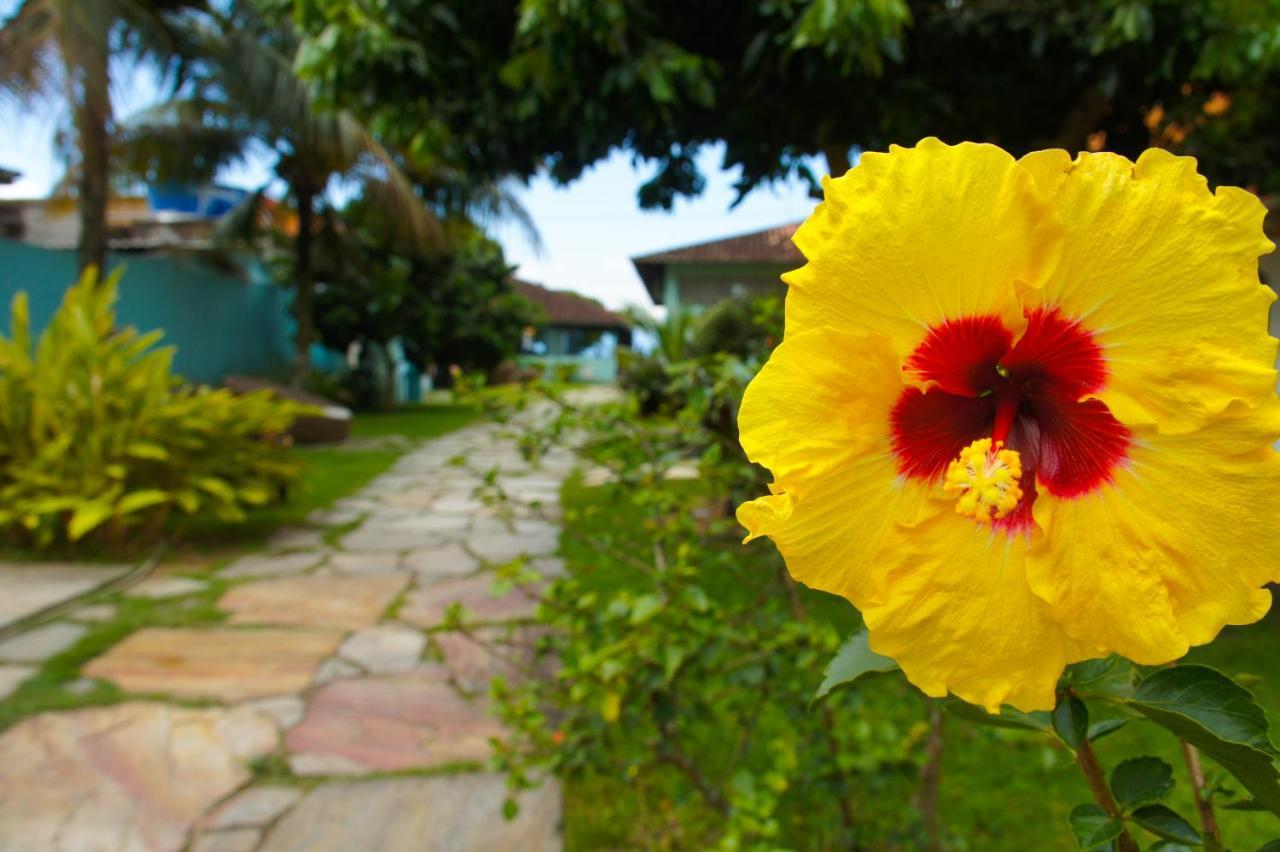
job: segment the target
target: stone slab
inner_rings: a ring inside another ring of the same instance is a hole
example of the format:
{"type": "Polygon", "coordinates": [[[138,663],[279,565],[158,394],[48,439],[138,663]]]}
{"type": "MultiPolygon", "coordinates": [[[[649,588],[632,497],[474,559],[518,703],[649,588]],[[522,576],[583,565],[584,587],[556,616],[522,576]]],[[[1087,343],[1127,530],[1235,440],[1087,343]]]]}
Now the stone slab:
{"type": "Polygon", "coordinates": [[[83,668],[86,675],[107,679],[132,692],[169,694],[178,696],[217,698],[231,702],[304,690],[320,661],[334,652],[342,637],[340,632],[292,630],[170,629],[151,628],[136,632],[83,668]]]}
{"type": "Polygon", "coordinates": [[[279,695],[245,702],[243,706],[256,710],[265,714],[273,720],[281,730],[286,730],[301,721],[305,712],[305,703],[300,696],[293,695],[279,695]]]}
{"type": "Polygon", "coordinates": [[[329,627],[354,630],[376,623],[391,602],[409,582],[408,575],[368,575],[355,577],[327,576],[281,578],[254,582],[234,587],[220,600],[219,607],[232,613],[230,621],[234,624],[262,624],[329,627]]]}
{"type": "Polygon", "coordinates": [[[521,588],[513,588],[497,598],[491,592],[493,577],[488,575],[443,580],[417,588],[408,594],[399,614],[400,620],[425,628],[436,627],[443,621],[447,610],[453,603],[461,603],[466,610],[468,621],[497,621],[531,617],[537,609],[537,599],[521,588]]]}
{"type": "Polygon", "coordinates": [[[76,597],[126,573],[132,567],[127,565],[87,565],[64,563],[24,563],[20,564],[0,564],[0,588],[5,592],[0,597],[0,626],[6,625],[60,602],[76,597]]]}
{"type": "Polygon", "coordinates": [[[12,662],[39,663],[57,654],[73,645],[88,630],[85,626],[68,622],[52,622],[32,629],[17,635],[0,643],[0,660],[12,662]]]}
{"type": "Polygon", "coordinates": [[[14,692],[22,683],[35,673],[36,669],[32,666],[5,664],[0,664],[0,701],[14,692]]]}
{"type": "Polygon", "coordinates": [[[134,702],[67,713],[48,713],[24,719],[0,737],[0,835],[7,850],[83,850],[118,849],[175,852],[183,847],[193,824],[209,807],[249,780],[248,761],[275,750],[278,736],[273,725],[259,714],[244,710],[178,708],[155,703],[134,702]]]}
{"type": "Polygon", "coordinates": [[[312,791],[268,832],[259,852],[350,852],[361,848],[381,852],[558,852],[562,848],[559,832],[561,816],[561,793],[553,781],[518,796],[519,812],[514,820],[503,819],[502,806],[508,794],[502,774],[479,774],[324,783],[312,791]]]}
{"type": "Polygon", "coordinates": [[[401,569],[398,553],[364,552],[350,553],[346,552],[332,553],[324,566],[333,572],[344,574],[358,575],[395,573],[401,569]]]}
{"type": "Polygon", "coordinates": [[[294,787],[274,786],[259,786],[246,789],[220,805],[205,819],[204,828],[209,831],[239,828],[259,828],[274,821],[301,797],[301,791],[294,787]]]}
{"type": "Polygon", "coordinates": [[[403,556],[401,564],[408,570],[413,572],[423,579],[431,580],[462,576],[474,573],[480,568],[480,562],[459,543],[449,543],[436,547],[410,551],[403,556]]]}
{"type": "Polygon", "coordinates": [[[435,669],[408,674],[338,681],[325,685],[312,697],[304,721],[287,734],[286,747],[292,756],[306,756],[312,760],[290,761],[294,771],[303,774],[329,774],[343,769],[368,772],[439,766],[458,761],[483,761],[492,754],[488,739],[504,734],[501,725],[486,713],[483,703],[465,700],[435,669]],[[316,771],[314,761],[318,757],[337,757],[339,768],[316,771]]]}
{"type": "Polygon", "coordinates": [[[190,578],[175,576],[156,576],[150,577],[128,590],[126,594],[154,599],[161,599],[190,594],[201,591],[207,588],[203,582],[190,578]]]}
{"type": "Polygon", "coordinates": [[[358,665],[368,673],[381,674],[409,671],[418,664],[426,644],[426,637],[419,631],[403,627],[381,625],[354,632],[344,641],[339,650],[339,656],[358,665]]]}
{"type": "Polygon", "coordinates": [[[83,606],[70,613],[69,617],[79,621],[96,623],[113,620],[116,615],[116,608],[114,604],[99,603],[83,606]]]}
{"type": "Polygon", "coordinates": [[[260,829],[234,829],[229,830],[205,833],[200,834],[190,846],[190,852],[254,852],[263,837],[260,829]]]}
{"type": "Polygon", "coordinates": [[[303,573],[319,564],[324,555],[318,553],[305,551],[285,554],[254,554],[240,558],[219,572],[219,576],[226,578],[251,578],[294,575],[303,573]]]}

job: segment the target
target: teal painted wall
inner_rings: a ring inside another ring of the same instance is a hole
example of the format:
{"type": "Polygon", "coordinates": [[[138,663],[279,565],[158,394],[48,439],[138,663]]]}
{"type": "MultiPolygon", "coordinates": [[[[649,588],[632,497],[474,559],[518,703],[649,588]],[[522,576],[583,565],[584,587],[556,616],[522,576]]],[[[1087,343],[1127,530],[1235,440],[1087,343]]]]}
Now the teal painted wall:
{"type": "MultiPolygon", "coordinates": [[[[214,269],[191,256],[167,255],[113,255],[107,265],[123,267],[118,308],[118,324],[143,331],[164,330],[164,344],[176,346],[175,371],[191,381],[216,385],[230,372],[273,378],[286,377],[292,355],[293,324],[289,314],[290,293],[273,285],[260,265],[253,264],[244,279],[214,269]]],[[[47,249],[0,239],[0,326],[7,335],[9,324],[8,307],[15,293],[26,290],[30,302],[33,331],[43,329],[61,301],[63,293],[75,277],[75,252],[47,249]]]]}

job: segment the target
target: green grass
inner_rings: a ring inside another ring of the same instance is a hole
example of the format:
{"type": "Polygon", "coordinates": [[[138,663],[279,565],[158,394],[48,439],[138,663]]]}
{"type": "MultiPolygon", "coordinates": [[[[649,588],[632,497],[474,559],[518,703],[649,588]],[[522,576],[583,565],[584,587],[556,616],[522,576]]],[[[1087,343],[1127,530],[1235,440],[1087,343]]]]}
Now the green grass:
{"type": "MultiPolygon", "coordinates": [[[[1069,851],[1076,848],[1066,820],[1072,807],[1092,800],[1070,753],[1035,734],[987,728],[947,718],[940,811],[949,850],[1069,851]]],[[[668,791],[660,780],[645,790],[640,783],[590,775],[568,778],[565,785],[565,837],[568,850],[629,847],[662,845],[663,826],[691,820],[689,812],[663,810],[668,791]]],[[[1253,626],[1228,629],[1214,644],[1193,650],[1187,661],[1214,666],[1233,676],[1254,675],[1248,682],[1276,725],[1280,716],[1280,654],[1275,653],[1279,614],[1253,626]]],[[[882,779],[860,794],[856,807],[864,841],[873,849],[914,849],[894,831],[916,819],[910,800],[915,786],[914,777],[882,779]]],[[[1165,731],[1150,723],[1135,721],[1095,745],[1100,759],[1108,771],[1124,758],[1153,753],[1170,763],[1179,782],[1168,804],[1197,824],[1179,744],[1165,731]]],[[[586,488],[572,479],[563,490],[567,529],[591,537],[642,525],[628,501],[615,499],[611,488],[586,488]]],[[[561,543],[568,570],[604,596],[635,581],[635,572],[566,536],[561,543]]],[[[894,718],[901,727],[923,718],[924,703],[898,676],[872,678],[858,686],[868,705],[894,718]]],[[[1218,810],[1228,849],[1247,852],[1280,835],[1280,823],[1270,814],[1218,810]]],[[[803,599],[811,614],[836,625],[856,623],[851,607],[838,599],[810,591],[803,599]]],[[[713,599],[730,604],[741,595],[731,574],[710,572],[701,579],[713,599]]],[[[779,837],[781,847],[801,849],[816,848],[803,837],[779,837]]],[[[1209,775],[1226,775],[1206,758],[1209,775]]],[[[749,564],[751,548],[740,550],[742,563],[749,564]]],[[[1155,840],[1144,834],[1139,840],[1147,849],[1155,840]]],[[[691,483],[671,483],[667,487],[698,487],[691,483]]],[[[715,743],[705,744],[708,754],[714,753],[715,743]]]]}
{"type": "Polygon", "coordinates": [[[412,439],[425,439],[439,436],[476,421],[483,413],[473,406],[459,405],[419,404],[391,412],[362,413],[356,416],[352,428],[352,437],[371,438],[393,436],[401,436],[412,439]]]}

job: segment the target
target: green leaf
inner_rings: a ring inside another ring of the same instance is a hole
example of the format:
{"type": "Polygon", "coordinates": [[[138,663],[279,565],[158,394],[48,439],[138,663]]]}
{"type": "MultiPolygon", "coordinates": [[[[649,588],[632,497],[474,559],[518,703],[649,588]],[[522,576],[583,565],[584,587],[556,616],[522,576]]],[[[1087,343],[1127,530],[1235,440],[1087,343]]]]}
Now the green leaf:
{"type": "Polygon", "coordinates": [[[1052,722],[1055,733],[1072,749],[1076,749],[1085,738],[1088,730],[1088,710],[1084,703],[1076,695],[1067,695],[1057,703],[1053,711],[1052,722]]]}
{"type": "Polygon", "coordinates": [[[1247,800],[1239,800],[1218,806],[1224,809],[1242,811],[1268,811],[1265,807],[1253,800],[1245,799],[1247,800]]]}
{"type": "Polygon", "coordinates": [[[1124,831],[1122,821],[1110,817],[1097,805],[1085,804],[1076,806],[1069,815],[1069,821],[1081,850],[1093,850],[1107,846],[1124,831]]]}
{"type": "Polygon", "coordinates": [[[1258,849],[1257,852],[1280,852],[1280,839],[1276,839],[1269,841],[1258,849]]]}
{"type": "Polygon", "coordinates": [[[1158,670],[1138,684],[1131,699],[1124,699],[1122,703],[1196,746],[1234,776],[1258,802],[1280,816],[1280,774],[1274,762],[1275,750],[1269,739],[1266,717],[1249,692],[1221,673],[1204,666],[1187,665],[1158,670]]]}
{"type": "Polygon", "coordinates": [[[1076,685],[1082,685],[1095,682],[1110,674],[1120,660],[1117,656],[1113,655],[1105,658],[1086,661],[1069,666],[1067,671],[1072,683],[1076,685]]]}
{"type": "Polygon", "coordinates": [[[1106,719],[1090,725],[1088,730],[1087,737],[1090,742],[1096,741],[1118,730],[1127,724],[1129,720],[1121,719],[1106,719]]]}
{"type": "Polygon", "coordinates": [[[1194,852],[1194,847],[1179,843],[1164,840],[1160,840],[1150,847],[1150,852],[1194,852]]]}
{"type": "Polygon", "coordinates": [[[504,819],[509,821],[515,819],[519,812],[519,806],[517,801],[512,798],[508,798],[503,801],[502,811],[504,819]]]}
{"type": "Polygon", "coordinates": [[[636,625],[648,620],[663,607],[663,599],[655,594],[648,594],[637,597],[631,606],[630,623],[636,625]]]}
{"type": "Polygon", "coordinates": [[[851,683],[868,674],[891,672],[899,669],[898,664],[891,659],[875,653],[869,648],[867,632],[864,627],[843,644],[824,672],[824,678],[812,700],[818,701],[838,687],[851,683]]]}
{"type": "Polygon", "coordinates": [[[165,491],[157,489],[144,489],[129,493],[120,499],[116,507],[119,514],[126,515],[139,510],[170,501],[170,495],[165,491]]]}
{"type": "Polygon", "coordinates": [[[1175,786],[1172,767],[1158,757],[1138,757],[1125,760],[1116,766],[1112,773],[1110,784],[1113,793],[1120,804],[1127,809],[1142,805],[1154,803],[1168,795],[1175,786]]]}
{"type": "Polygon", "coordinates": [[[1025,713],[1009,707],[1004,707],[999,714],[990,714],[981,708],[956,699],[945,704],[946,711],[955,717],[974,723],[995,727],[1035,731],[1050,734],[1053,730],[1051,717],[1048,712],[1038,711],[1031,713],[1025,713]]]}
{"type": "Polygon", "coordinates": [[[68,539],[73,542],[80,539],[112,516],[115,511],[110,504],[99,502],[87,502],[79,505],[74,511],[68,524],[67,533],[68,539]]]}
{"type": "Polygon", "coordinates": [[[1166,806],[1157,804],[1140,807],[1131,814],[1132,821],[1148,831],[1165,840],[1192,846],[1198,846],[1202,844],[1201,836],[1186,820],[1166,806]]]}

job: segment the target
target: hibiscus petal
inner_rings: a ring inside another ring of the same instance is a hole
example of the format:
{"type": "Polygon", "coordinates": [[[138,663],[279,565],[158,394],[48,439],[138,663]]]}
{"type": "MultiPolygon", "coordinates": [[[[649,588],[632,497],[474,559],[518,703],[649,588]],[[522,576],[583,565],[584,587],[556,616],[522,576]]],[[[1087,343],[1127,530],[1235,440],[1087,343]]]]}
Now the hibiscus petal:
{"type": "Polygon", "coordinates": [[[1008,328],[1019,329],[1024,321],[1013,284],[1038,287],[1050,274],[1059,251],[1061,227],[1051,204],[1042,196],[1031,176],[1000,148],[984,144],[946,145],[935,139],[924,139],[914,148],[891,147],[889,153],[866,152],[845,176],[824,181],[825,200],[794,236],[809,263],[783,277],[790,286],[785,310],[788,335],[821,326],[890,335],[900,357],[905,357],[923,341],[927,329],[950,319],[980,315],[998,315],[1008,328]]]}
{"type": "Polygon", "coordinates": [[[801,583],[863,603],[876,598],[882,570],[869,558],[894,522],[910,523],[927,493],[927,485],[902,482],[889,446],[889,410],[903,389],[898,361],[885,338],[845,334],[831,329],[819,329],[786,338],[748,388],[739,414],[740,440],[750,459],[768,467],[775,477],[772,494],[740,506],[737,517],[753,538],[769,535],[785,558],[791,574],[801,583]]]}
{"type": "Polygon", "coordinates": [[[1125,424],[1158,423],[1162,432],[1192,429],[1223,411],[1234,399],[1259,400],[1274,394],[1276,341],[1267,335],[1266,314],[1275,293],[1259,283],[1257,258],[1273,249],[1261,230],[1265,207],[1247,191],[1225,186],[1210,194],[1192,159],[1150,149],[1134,163],[1114,154],[1080,154],[1073,162],[1064,151],[1038,151],[1019,161],[1051,198],[1067,229],[1061,259],[1045,285],[1022,296],[1028,307],[1056,308],[1090,328],[1105,354],[1109,375],[1100,397],[1125,424]]]}
{"type": "Polygon", "coordinates": [[[875,561],[890,566],[881,603],[863,610],[872,649],[898,661],[907,677],[928,695],[942,697],[949,692],[994,712],[1004,703],[1025,711],[1052,709],[1057,681],[1066,664],[1100,655],[1095,647],[1071,638],[1054,619],[1050,607],[1032,593],[1026,578],[1025,553],[1030,539],[1026,536],[1011,536],[977,525],[940,502],[935,516],[913,528],[895,530],[886,540],[875,561]]]}
{"type": "Polygon", "coordinates": [[[1116,471],[1115,482],[1087,496],[1064,500],[1042,493],[1032,509],[1044,533],[1028,556],[1028,577],[1037,595],[1050,604],[1062,627],[1083,641],[1097,642],[1142,664],[1161,664],[1181,657],[1190,646],[1210,642],[1224,625],[1251,623],[1266,613],[1271,597],[1261,586],[1280,577],[1275,555],[1275,518],[1280,517],[1280,457],[1266,445],[1280,433],[1280,413],[1274,401],[1257,410],[1238,403],[1199,430],[1179,434],[1139,433],[1127,464],[1116,471]]]}

